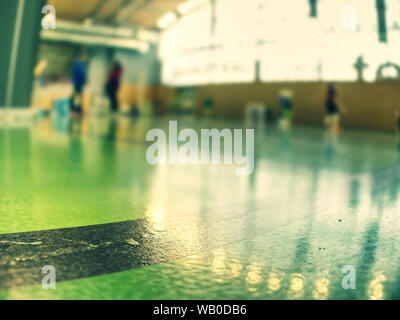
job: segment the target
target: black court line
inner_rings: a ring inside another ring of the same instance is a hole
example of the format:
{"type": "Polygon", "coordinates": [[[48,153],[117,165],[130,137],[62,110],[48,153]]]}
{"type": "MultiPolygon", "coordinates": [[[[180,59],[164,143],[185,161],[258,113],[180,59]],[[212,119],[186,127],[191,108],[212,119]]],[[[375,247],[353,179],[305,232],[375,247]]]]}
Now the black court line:
{"type": "Polygon", "coordinates": [[[19,233],[0,235],[0,289],[5,289],[25,286],[40,285],[44,276],[41,272],[44,265],[53,265],[56,270],[56,278],[58,282],[90,277],[142,267],[169,261],[207,250],[223,246],[239,241],[248,237],[247,230],[237,223],[229,224],[229,228],[223,223],[210,229],[197,224],[187,224],[161,231],[157,231],[148,219],[142,219],[108,224],[62,229],[19,233]]]}
{"type": "MultiPolygon", "coordinates": [[[[150,219],[142,219],[106,224],[60,229],[6,234],[0,235],[0,289],[37,285],[41,285],[41,281],[45,275],[41,273],[42,268],[47,265],[55,266],[57,282],[67,281],[113,273],[170,261],[233,244],[256,236],[279,226],[268,221],[256,226],[248,222],[256,215],[265,215],[278,209],[276,204],[271,206],[270,200],[264,198],[264,202],[259,199],[254,199],[255,203],[247,203],[241,208],[240,204],[210,208],[204,213],[207,217],[203,218],[183,212],[177,214],[174,221],[167,222],[163,227],[153,223],[150,219]],[[250,210],[250,217],[246,214],[250,210]]],[[[295,219],[290,221],[280,221],[284,224],[299,221],[295,219]]],[[[304,195],[298,195],[300,199],[304,195]]],[[[304,218],[300,214],[299,219],[304,218]]]]}

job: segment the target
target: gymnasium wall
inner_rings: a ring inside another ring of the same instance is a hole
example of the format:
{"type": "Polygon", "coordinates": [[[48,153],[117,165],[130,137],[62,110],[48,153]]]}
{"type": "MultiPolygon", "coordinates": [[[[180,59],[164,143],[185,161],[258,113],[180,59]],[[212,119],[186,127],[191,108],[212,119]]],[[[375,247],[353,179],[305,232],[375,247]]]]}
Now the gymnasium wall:
{"type": "MultiPolygon", "coordinates": [[[[296,83],[270,83],[248,84],[213,85],[197,87],[197,105],[200,106],[206,97],[212,97],[215,105],[214,116],[219,117],[227,117],[240,118],[244,116],[245,105],[249,102],[262,102],[271,106],[274,118],[279,114],[278,99],[278,94],[281,89],[291,89],[294,93],[294,119],[295,123],[321,126],[325,112],[324,102],[326,90],[326,84],[317,82],[308,83],[298,82],[296,83]]],[[[394,108],[400,108],[400,82],[383,82],[381,83],[337,83],[338,99],[348,110],[348,114],[343,115],[342,121],[343,127],[374,130],[394,130],[395,124],[393,112],[394,108]]]]}
{"type": "Polygon", "coordinates": [[[140,107],[145,100],[154,104],[155,101],[159,101],[162,112],[167,112],[169,104],[173,99],[175,95],[175,89],[170,87],[153,85],[151,86],[143,84],[137,84],[122,82],[118,93],[118,97],[122,111],[127,111],[126,108],[130,109],[129,108],[133,105],[140,107]]]}
{"type": "MultiPolygon", "coordinates": [[[[294,93],[294,122],[300,124],[322,126],[325,113],[325,107],[326,83],[306,83],[298,82],[296,83],[275,83],[243,84],[209,85],[196,87],[196,104],[200,113],[204,99],[211,97],[215,104],[213,116],[219,118],[244,118],[246,104],[250,102],[263,102],[271,107],[273,119],[276,119],[279,115],[278,94],[281,89],[291,89],[294,93]]],[[[336,83],[339,102],[347,109],[347,113],[342,116],[342,125],[348,128],[387,131],[393,131],[396,124],[394,117],[394,109],[400,109],[400,82],[382,82],[380,83],[336,83]]],[[[162,111],[167,112],[169,105],[176,95],[176,89],[165,86],[152,86],[123,83],[119,93],[120,104],[134,104],[139,105],[142,98],[152,102],[158,100],[161,104],[162,111]]]]}

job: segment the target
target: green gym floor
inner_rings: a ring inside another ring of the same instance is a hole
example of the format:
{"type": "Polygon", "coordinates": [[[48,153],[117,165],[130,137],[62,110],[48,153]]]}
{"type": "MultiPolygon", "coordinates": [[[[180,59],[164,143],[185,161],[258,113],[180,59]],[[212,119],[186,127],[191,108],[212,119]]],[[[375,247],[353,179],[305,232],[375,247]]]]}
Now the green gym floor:
{"type": "MultiPolygon", "coordinates": [[[[255,170],[251,176],[235,176],[234,165],[148,165],[145,156],[148,145],[144,138],[150,128],[167,128],[169,119],[121,118],[74,119],[70,124],[64,120],[48,119],[34,123],[0,128],[0,299],[400,299],[400,201],[399,148],[395,137],[389,134],[346,130],[339,136],[328,135],[320,128],[296,127],[284,134],[274,127],[256,130],[255,141],[255,170]],[[46,290],[41,287],[42,269],[46,264],[56,267],[57,284],[55,290],[46,290]],[[348,265],[354,266],[356,273],[356,290],[342,289],[342,268],[348,265]]],[[[178,119],[179,128],[243,128],[243,122],[210,120],[186,117],[178,119]]]]}

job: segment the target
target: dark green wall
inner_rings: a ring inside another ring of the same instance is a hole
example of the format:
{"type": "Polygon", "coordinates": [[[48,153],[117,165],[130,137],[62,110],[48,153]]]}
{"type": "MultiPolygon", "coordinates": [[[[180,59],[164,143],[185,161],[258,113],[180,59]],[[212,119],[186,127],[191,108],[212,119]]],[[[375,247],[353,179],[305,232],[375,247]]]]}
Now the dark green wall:
{"type": "Polygon", "coordinates": [[[5,97],[10,55],[14,26],[14,19],[16,14],[17,2],[19,1],[12,1],[7,0],[3,1],[0,1],[0,19],[1,23],[0,34],[0,41],[1,45],[0,52],[0,107],[5,106],[5,97]]]}
{"type": "MultiPolygon", "coordinates": [[[[41,10],[46,1],[44,0],[25,0],[22,25],[15,74],[14,87],[11,106],[18,107],[26,107],[30,106],[33,80],[33,69],[36,63],[40,26],[42,15],[41,10]]],[[[7,86],[8,73],[10,62],[10,58],[18,5],[20,0],[0,0],[0,19],[1,23],[0,34],[0,106],[4,106],[5,102],[7,86]]]]}

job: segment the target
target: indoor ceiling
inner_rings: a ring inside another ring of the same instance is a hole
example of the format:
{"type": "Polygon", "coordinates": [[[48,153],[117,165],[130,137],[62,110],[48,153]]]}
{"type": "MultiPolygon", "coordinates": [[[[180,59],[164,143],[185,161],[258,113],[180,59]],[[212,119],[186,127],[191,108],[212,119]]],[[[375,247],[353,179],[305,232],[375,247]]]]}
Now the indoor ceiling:
{"type": "Polygon", "coordinates": [[[57,17],[61,19],[76,21],[82,21],[90,17],[95,22],[105,24],[132,24],[150,28],[155,27],[157,20],[169,11],[174,11],[180,3],[184,2],[184,0],[83,0],[48,0],[48,4],[55,6],[57,17]]]}

